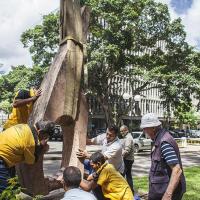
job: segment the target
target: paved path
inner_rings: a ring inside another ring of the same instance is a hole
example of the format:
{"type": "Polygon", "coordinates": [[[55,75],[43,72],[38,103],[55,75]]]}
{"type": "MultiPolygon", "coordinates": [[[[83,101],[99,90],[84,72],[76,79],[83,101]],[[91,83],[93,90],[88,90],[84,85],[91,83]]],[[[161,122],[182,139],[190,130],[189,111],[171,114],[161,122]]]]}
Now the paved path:
{"type": "MultiPolygon", "coordinates": [[[[62,147],[62,142],[56,141],[54,142],[50,142],[50,149],[49,153],[45,155],[44,166],[44,171],[45,175],[51,175],[56,173],[59,169],[61,164],[61,160],[62,154],[61,155],[62,147]]],[[[181,155],[184,168],[185,167],[199,165],[200,167],[200,145],[189,145],[185,148],[180,148],[181,155]]],[[[146,152],[141,152],[136,155],[135,156],[135,162],[133,166],[133,176],[142,176],[147,175],[150,167],[150,151],[144,151],[146,152]]],[[[87,150],[91,152],[98,151],[96,150],[101,150],[101,147],[96,145],[91,145],[93,146],[87,146],[87,150]]]]}
{"type": "MultiPolygon", "coordinates": [[[[190,145],[186,148],[180,148],[182,163],[183,163],[183,167],[196,166],[196,165],[200,166],[200,145],[198,146],[190,146],[190,145]]],[[[133,167],[133,176],[142,176],[147,175],[150,168],[150,151],[145,151],[147,152],[142,152],[136,155],[135,157],[135,161],[133,167]]]]}

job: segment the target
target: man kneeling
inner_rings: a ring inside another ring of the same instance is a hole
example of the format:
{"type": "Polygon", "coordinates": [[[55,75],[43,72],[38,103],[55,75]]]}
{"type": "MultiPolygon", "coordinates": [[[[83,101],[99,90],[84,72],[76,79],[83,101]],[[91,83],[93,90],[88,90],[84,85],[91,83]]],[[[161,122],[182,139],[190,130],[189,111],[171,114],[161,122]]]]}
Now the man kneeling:
{"type": "Polygon", "coordinates": [[[81,172],[77,167],[69,166],[64,170],[63,174],[64,188],[66,192],[63,199],[61,200],[79,200],[77,199],[86,200],[96,200],[96,199],[91,193],[87,192],[84,191],[79,188],[79,186],[81,182],[82,177],[81,176],[81,172]]]}
{"type": "Polygon", "coordinates": [[[105,199],[118,200],[133,200],[133,195],[131,190],[128,184],[124,178],[112,165],[105,162],[105,159],[103,154],[99,152],[95,152],[97,153],[92,154],[90,158],[90,164],[92,168],[93,168],[95,172],[88,177],[88,181],[84,181],[84,180],[81,182],[80,187],[84,190],[88,191],[93,190],[97,187],[100,186],[102,190],[105,199]]]}

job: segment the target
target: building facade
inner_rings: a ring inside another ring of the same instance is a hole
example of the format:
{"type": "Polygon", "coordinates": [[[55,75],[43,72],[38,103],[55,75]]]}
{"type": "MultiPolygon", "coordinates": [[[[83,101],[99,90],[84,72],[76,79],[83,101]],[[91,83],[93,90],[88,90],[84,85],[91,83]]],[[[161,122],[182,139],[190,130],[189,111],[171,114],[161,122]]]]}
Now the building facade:
{"type": "MultiPolygon", "coordinates": [[[[130,107],[129,112],[125,115],[123,117],[123,123],[127,125],[133,129],[134,130],[138,130],[141,118],[144,114],[151,112],[155,113],[159,118],[160,120],[164,120],[165,114],[166,116],[166,111],[163,105],[164,100],[160,98],[160,94],[161,95],[156,83],[151,83],[140,92],[140,99],[139,101],[135,101],[132,91],[134,91],[138,88],[142,86],[144,82],[142,80],[138,81],[137,80],[133,86],[132,87],[127,77],[120,76],[116,76],[113,81],[117,82],[122,86],[117,88],[119,88],[117,92],[119,96],[123,96],[125,93],[130,95],[130,99],[126,100],[133,105],[131,106],[130,107]]],[[[88,99],[89,109],[89,130],[101,129],[106,128],[105,117],[100,105],[99,104],[95,98],[90,98],[88,99]]],[[[119,106],[126,106],[124,105],[116,105],[119,106]]]]}

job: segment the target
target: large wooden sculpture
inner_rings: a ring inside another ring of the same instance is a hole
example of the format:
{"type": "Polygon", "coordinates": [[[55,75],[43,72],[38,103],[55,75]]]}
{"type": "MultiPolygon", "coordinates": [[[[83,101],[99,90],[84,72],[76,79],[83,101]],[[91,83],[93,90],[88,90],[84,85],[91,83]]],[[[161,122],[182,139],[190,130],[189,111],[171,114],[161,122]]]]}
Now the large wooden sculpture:
{"type": "MultiPolygon", "coordinates": [[[[63,133],[63,143],[62,166],[74,165],[75,166],[82,167],[75,154],[78,148],[85,149],[85,141],[87,129],[87,125],[88,113],[86,100],[83,94],[80,86],[83,67],[83,63],[84,57],[83,52],[89,21],[89,13],[85,7],[80,10],[79,0],[61,0],[60,13],[60,33],[61,37],[59,50],[52,64],[41,85],[42,91],[43,91],[42,95],[35,104],[29,122],[33,124],[35,122],[41,119],[46,119],[54,121],[62,125],[63,133]]],[[[26,192],[32,196],[40,194],[44,195],[49,193],[48,180],[45,180],[43,170],[43,157],[40,157],[39,161],[32,166],[24,164],[20,164],[17,170],[22,187],[26,188],[26,192]]]]}

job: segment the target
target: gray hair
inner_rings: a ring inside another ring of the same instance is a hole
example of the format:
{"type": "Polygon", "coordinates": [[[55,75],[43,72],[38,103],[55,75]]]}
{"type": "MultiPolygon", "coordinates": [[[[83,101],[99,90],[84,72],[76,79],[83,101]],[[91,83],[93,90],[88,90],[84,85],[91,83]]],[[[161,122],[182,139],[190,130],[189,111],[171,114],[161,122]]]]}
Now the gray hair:
{"type": "Polygon", "coordinates": [[[128,128],[128,126],[124,125],[123,125],[119,128],[122,129],[130,130],[128,128]]]}

